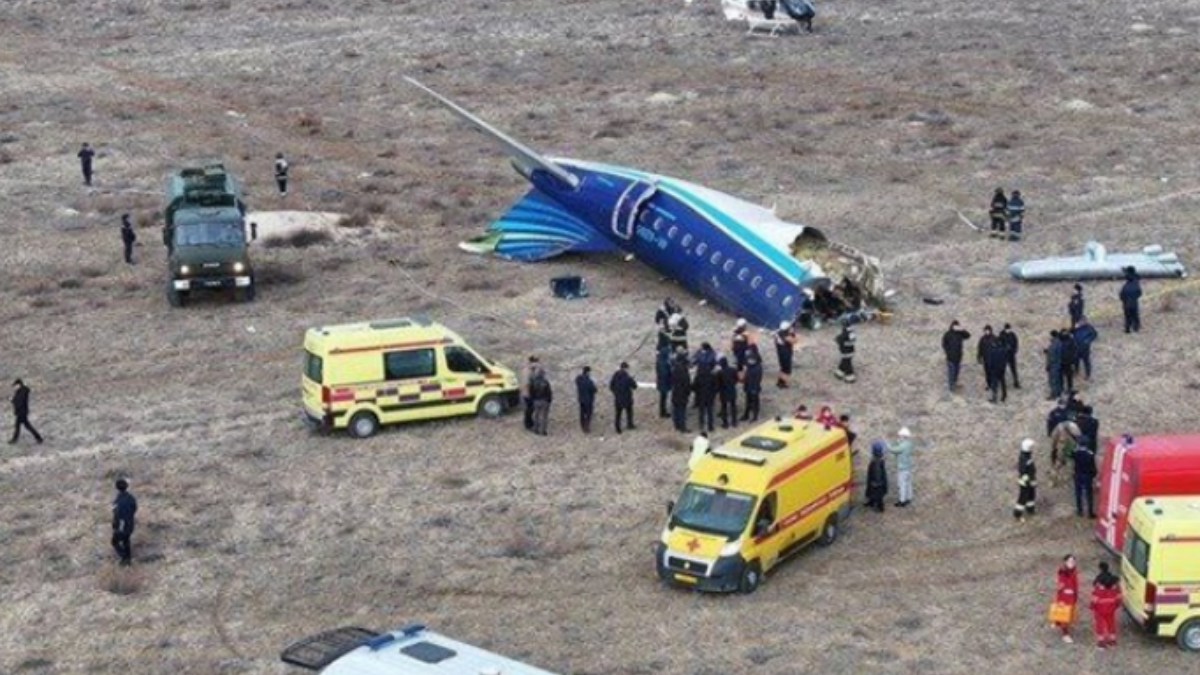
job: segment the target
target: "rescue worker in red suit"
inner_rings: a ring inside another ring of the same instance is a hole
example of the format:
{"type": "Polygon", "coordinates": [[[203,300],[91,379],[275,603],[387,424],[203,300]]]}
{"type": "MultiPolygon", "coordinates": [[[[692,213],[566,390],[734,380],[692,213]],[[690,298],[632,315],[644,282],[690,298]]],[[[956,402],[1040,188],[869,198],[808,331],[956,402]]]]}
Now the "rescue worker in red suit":
{"type": "Polygon", "coordinates": [[[1067,605],[1071,608],[1070,616],[1066,622],[1057,622],[1053,625],[1061,632],[1062,640],[1067,643],[1072,643],[1073,639],[1070,633],[1072,625],[1076,616],[1076,608],[1078,600],[1078,572],[1076,558],[1072,555],[1066,555],[1056,574],[1056,585],[1055,602],[1060,604],[1067,605]]]}
{"type": "Polygon", "coordinates": [[[822,406],[816,418],[816,421],[828,429],[838,425],[838,420],[830,406],[822,406]]]}
{"type": "Polygon", "coordinates": [[[1093,626],[1097,641],[1097,647],[1102,649],[1116,646],[1116,614],[1121,605],[1121,592],[1118,577],[1111,573],[1107,562],[1101,562],[1099,566],[1101,570],[1093,582],[1092,595],[1090,603],[1093,619],[1093,626]]]}

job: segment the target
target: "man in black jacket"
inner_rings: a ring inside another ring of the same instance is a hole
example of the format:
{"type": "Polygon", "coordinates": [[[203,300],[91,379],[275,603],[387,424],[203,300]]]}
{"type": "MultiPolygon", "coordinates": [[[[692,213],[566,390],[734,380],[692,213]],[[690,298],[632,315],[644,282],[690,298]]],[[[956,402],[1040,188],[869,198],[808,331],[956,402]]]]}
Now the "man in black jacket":
{"type": "Polygon", "coordinates": [[[622,362],[619,368],[613,375],[610,380],[609,388],[613,395],[615,408],[615,415],[614,420],[616,433],[622,433],[622,426],[621,419],[623,413],[626,417],[627,429],[635,430],[633,415],[634,393],[638,386],[636,380],[628,373],[629,363],[622,362]]]}
{"type": "Polygon", "coordinates": [[[22,426],[31,433],[39,444],[43,442],[43,438],[28,420],[29,410],[30,388],[24,384],[21,379],[17,379],[12,383],[15,390],[11,400],[15,419],[13,435],[9,443],[14,445],[19,439],[22,426]]]}
{"type": "Polygon", "coordinates": [[[130,219],[130,215],[127,213],[122,216],[121,236],[124,250],[124,259],[127,264],[133,264],[132,256],[134,244],[137,238],[130,219]]]}
{"type": "Polygon", "coordinates": [[[1015,333],[1012,329],[1010,324],[1006,323],[998,337],[999,342],[1004,346],[1006,359],[1006,371],[1011,371],[1014,389],[1020,389],[1019,379],[1017,367],[1017,355],[1019,351],[1019,340],[1015,333]]]}
{"type": "Polygon", "coordinates": [[[1076,324],[1080,322],[1085,313],[1085,303],[1083,295],[1083,288],[1078,282],[1073,287],[1074,291],[1070,297],[1068,304],[1068,311],[1070,320],[1072,325],[1076,324]]]}
{"type": "Polygon", "coordinates": [[[1094,483],[1097,472],[1094,450],[1089,446],[1094,446],[1094,441],[1080,437],[1073,454],[1076,515],[1083,517],[1083,503],[1086,502],[1088,518],[1095,518],[1094,503],[1094,483]]]}
{"type": "Polygon", "coordinates": [[[710,432],[714,431],[715,402],[717,394],[716,371],[717,359],[715,351],[709,343],[705,342],[693,360],[696,370],[693,380],[693,387],[698,417],[698,430],[710,432]]]}
{"type": "Polygon", "coordinates": [[[1068,330],[1063,330],[1059,332],[1059,339],[1062,345],[1062,373],[1065,383],[1066,391],[1074,391],[1074,376],[1079,364],[1078,350],[1072,332],[1068,330]]]}
{"type": "Polygon", "coordinates": [[[762,363],[757,350],[748,350],[746,357],[746,364],[743,385],[746,401],[746,409],[741,417],[742,421],[757,421],[760,410],[760,397],[762,389],[763,369],[762,363]]]}
{"type": "Polygon", "coordinates": [[[718,362],[717,381],[717,386],[720,402],[720,415],[722,422],[722,428],[726,429],[732,426],[736,427],[738,423],[737,399],[738,373],[737,369],[729,363],[727,358],[721,357],[718,362]]]}
{"type": "Polygon", "coordinates": [[[976,361],[980,366],[984,366],[985,384],[988,380],[988,373],[986,367],[986,355],[990,353],[992,345],[997,339],[990,325],[985,325],[983,329],[983,333],[977,343],[976,357],[976,361]]]}
{"type": "Polygon", "coordinates": [[[598,389],[590,374],[591,370],[590,366],[584,366],[580,374],[575,379],[580,416],[581,429],[585,434],[590,433],[590,426],[593,415],[595,398],[598,389]]]}
{"type": "Polygon", "coordinates": [[[954,320],[947,331],[942,336],[942,346],[947,362],[947,379],[948,389],[952,392],[959,387],[958,382],[963,354],[964,341],[970,338],[970,333],[960,327],[959,321],[954,320]]]}
{"type": "Polygon", "coordinates": [[[135,518],[138,507],[137,501],[128,490],[128,482],[124,479],[117,479],[115,486],[118,492],[113,504],[112,539],[112,545],[118,555],[119,565],[128,566],[131,562],[132,554],[131,539],[135,526],[135,518]]]}
{"type": "Polygon", "coordinates": [[[989,208],[989,213],[991,224],[989,236],[1003,238],[1005,234],[1007,219],[1007,212],[1008,200],[1002,188],[996,188],[993,194],[989,208]]]}
{"type": "Polygon", "coordinates": [[[85,186],[91,186],[93,173],[93,161],[95,154],[89,143],[82,143],[81,149],[77,154],[80,164],[85,186]]]}
{"type": "Polygon", "coordinates": [[[1093,407],[1089,405],[1083,405],[1081,410],[1075,417],[1075,422],[1079,428],[1081,433],[1081,443],[1086,443],[1094,454],[1098,451],[1099,435],[1099,422],[1093,415],[1093,407]]]}
{"type": "Polygon", "coordinates": [[[533,406],[533,433],[544,436],[548,435],[548,421],[549,411],[552,401],[552,386],[548,379],[543,371],[537,371],[530,383],[530,394],[533,406]]]}
{"type": "Polygon", "coordinates": [[[686,425],[687,406],[692,390],[692,383],[686,353],[677,353],[673,360],[671,374],[671,391],[672,417],[675,430],[681,432],[688,432],[686,425]]]}
{"type": "Polygon", "coordinates": [[[1005,348],[999,339],[995,338],[990,343],[984,356],[985,377],[990,394],[990,402],[995,404],[999,393],[999,402],[1005,402],[1007,397],[1007,390],[1005,374],[1007,355],[1005,348]]]}
{"type": "Polygon", "coordinates": [[[1125,268],[1125,281],[1120,290],[1119,295],[1124,315],[1124,327],[1125,333],[1140,332],[1140,321],[1139,302],[1142,292],[1140,285],[1140,279],[1135,267],[1130,266],[1125,268]]]}

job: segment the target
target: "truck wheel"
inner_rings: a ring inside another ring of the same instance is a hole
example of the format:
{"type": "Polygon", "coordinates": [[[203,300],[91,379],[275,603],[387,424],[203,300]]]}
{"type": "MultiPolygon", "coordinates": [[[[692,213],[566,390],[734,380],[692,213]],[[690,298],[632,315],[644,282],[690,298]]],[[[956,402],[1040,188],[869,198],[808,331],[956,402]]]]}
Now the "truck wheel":
{"type": "Polygon", "coordinates": [[[739,583],[738,590],[744,594],[751,594],[756,590],[761,581],[762,573],[759,565],[756,561],[746,565],[742,573],[739,583]]]}
{"type": "Polygon", "coordinates": [[[828,546],[834,543],[840,533],[839,526],[838,516],[834,513],[826,521],[822,529],[818,542],[822,546],[828,546]]]}
{"type": "Polygon", "coordinates": [[[1181,649],[1192,652],[1200,652],[1200,618],[1194,618],[1185,622],[1179,629],[1176,636],[1177,642],[1181,649]]]}
{"type": "Polygon", "coordinates": [[[167,292],[167,299],[170,306],[175,308],[182,307],[185,301],[185,297],[183,293],[177,290],[173,286],[169,286],[167,292]]]}
{"type": "Polygon", "coordinates": [[[375,434],[379,426],[378,418],[372,413],[368,411],[360,411],[352,416],[349,421],[348,430],[353,437],[361,439],[367,438],[375,434]]]}
{"type": "Polygon", "coordinates": [[[477,408],[479,416],[489,419],[494,419],[499,417],[503,414],[505,407],[503,402],[500,397],[494,394],[488,394],[481,399],[477,408]]]}

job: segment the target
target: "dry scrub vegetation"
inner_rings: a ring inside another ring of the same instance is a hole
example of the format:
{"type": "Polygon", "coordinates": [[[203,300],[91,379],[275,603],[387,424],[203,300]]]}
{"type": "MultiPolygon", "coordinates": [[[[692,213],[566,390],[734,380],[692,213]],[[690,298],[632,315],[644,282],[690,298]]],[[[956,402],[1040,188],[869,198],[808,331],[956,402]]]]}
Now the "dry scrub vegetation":
{"type": "MultiPolygon", "coordinates": [[[[1016,284],[1005,275],[1009,261],[1081,250],[1090,237],[1115,250],[1159,243],[1196,265],[1197,172],[1195,4],[949,0],[823,2],[814,35],[759,40],[721,19],[715,0],[501,1],[448,6],[393,0],[261,0],[191,1],[0,2],[0,324],[0,375],[33,385],[33,420],[48,442],[0,446],[0,673],[284,673],[277,652],[292,640],[342,624],[388,628],[412,619],[560,673],[694,675],[828,673],[1181,673],[1195,670],[1196,659],[1129,630],[1116,653],[1061,644],[1043,623],[1057,559],[1073,550],[1091,573],[1102,554],[1061,489],[1043,488],[1040,516],[1021,527],[1010,521],[1017,444],[1025,435],[1040,439],[1045,405],[1038,351],[1047,331],[1064,320],[1068,286],[1016,284]],[[902,302],[895,322],[861,330],[858,385],[836,383],[831,333],[802,335],[797,390],[767,392],[765,414],[828,403],[853,415],[864,441],[910,426],[921,441],[914,507],[857,516],[836,546],[799,555],[751,597],[704,597],[661,588],[650,555],[684,471],[687,442],[656,417],[651,393],[639,395],[637,432],[614,437],[605,396],[590,438],[577,432],[571,378],[587,363],[604,379],[622,359],[651,382],[650,317],[666,294],[684,301],[698,340],[723,344],[733,319],[620,256],[572,256],[534,266],[471,258],[455,249],[528,189],[493,146],[401,82],[414,74],[537,149],[675,175],[757,201],[880,256],[902,302]],[[549,439],[524,434],[519,419],[446,421],[393,429],[365,442],[311,435],[299,424],[299,345],[308,326],[413,313],[437,316],[487,354],[513,366],[540,353],[556,387],[549,439]],[[253,209],[347,212],[332,237],[303,233],[253,248],[262,291],[253,305],[217,300],[169,310],[157,212],[164,175],[179,163],[220,158],[245,180],[253,209]],[[939,335],[954,317],[973,330],[1010,321],[1022,336],[1024,385],[1003,407],[985,404],[981,374],[968,367],[963,397],[943,394],[939,335]],[[1012,246],[979,239],[957,220],[956,208],[979,221],[996,185],[1026,193],[1030,240],[1012,246]],[[112,479],[125,474],[142,504],[133,570],[114,570],[107,535],[112,479]],[[586,276],[592,297],[575,303],[551,299],[547,281],[567,273],[586,276]],[[136,213],[140,240],[134,267],[120,261],[119,215],[136,213]],[[85,139],[98,148],[95,189],[82,188],[74,153],[85,139]],[[272,158],[282,150],[292,160],[293,192],[280,199],[271,180],[272,158]]],[[[1141,336],[1120,334],[1113,283],[1087,284],[1089,308],[1100,331],[1096,378],[1083,386],[1107,433],[1193,430],[1198,385],[1196,292],[1153,296],[1174,284],[1149,281],[1141,336]]]]}

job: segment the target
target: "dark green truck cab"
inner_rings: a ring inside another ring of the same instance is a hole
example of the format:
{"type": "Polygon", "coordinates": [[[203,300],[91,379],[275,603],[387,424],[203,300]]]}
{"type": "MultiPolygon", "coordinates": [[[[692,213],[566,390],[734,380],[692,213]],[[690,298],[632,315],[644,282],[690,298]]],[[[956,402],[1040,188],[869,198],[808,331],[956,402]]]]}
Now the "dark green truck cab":
{"type": "Polygon", "coordinates": [[[229,291],[242,301],[253,301],[256,290],[254,271],[249,256],[245,217],[246,209],[238,182],[220,163],[201,167],[185,168],[172,174],[168,181],[168,204],[166,208],[163,238],[168,250],[169,274],[167,292],[168,302],[174,307],[182,306],[194,292],[208,290],[229,291]]]}

